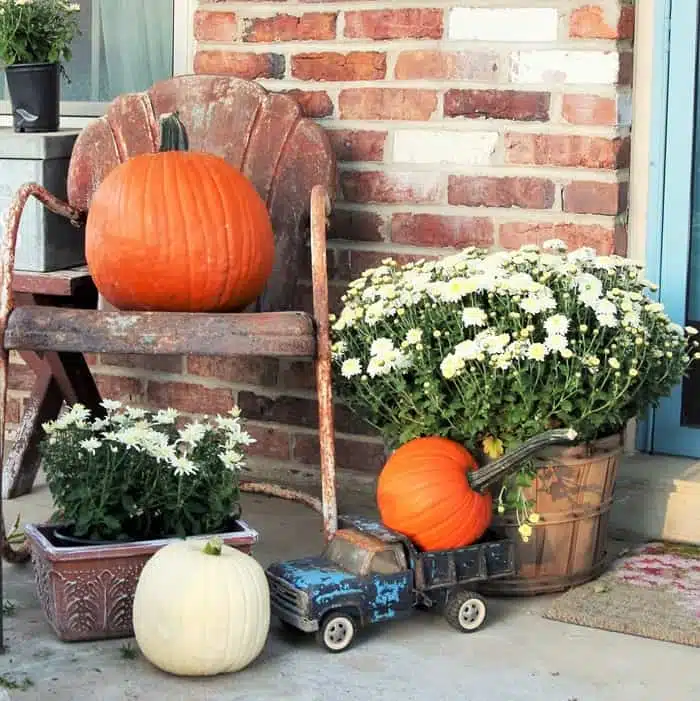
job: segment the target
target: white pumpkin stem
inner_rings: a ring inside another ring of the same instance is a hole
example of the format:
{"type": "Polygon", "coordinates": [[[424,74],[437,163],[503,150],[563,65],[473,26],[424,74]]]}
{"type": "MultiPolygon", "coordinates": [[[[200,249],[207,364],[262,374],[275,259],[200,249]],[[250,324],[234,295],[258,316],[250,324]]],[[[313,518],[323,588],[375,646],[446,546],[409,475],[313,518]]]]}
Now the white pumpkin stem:
{"type": "Polygon", "coordinates": [[[208,555],[221,556],[223,543],[222,539],[218,537],[214,537],[206,543],[202,551],[208,555]]]}

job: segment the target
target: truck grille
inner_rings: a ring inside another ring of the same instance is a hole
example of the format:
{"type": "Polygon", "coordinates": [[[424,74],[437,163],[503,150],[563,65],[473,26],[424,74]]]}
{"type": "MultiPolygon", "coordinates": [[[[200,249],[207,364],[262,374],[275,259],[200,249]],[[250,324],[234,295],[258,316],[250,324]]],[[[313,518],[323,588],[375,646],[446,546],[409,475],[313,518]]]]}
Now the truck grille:
{"type": "Polygon", "coordinates": [[[303,592],[297,590],[283,580],[268,574],[268,579],[271,599],[279,606],[299,612],[303,612],[305,608],[305,596],[303,592]]]}

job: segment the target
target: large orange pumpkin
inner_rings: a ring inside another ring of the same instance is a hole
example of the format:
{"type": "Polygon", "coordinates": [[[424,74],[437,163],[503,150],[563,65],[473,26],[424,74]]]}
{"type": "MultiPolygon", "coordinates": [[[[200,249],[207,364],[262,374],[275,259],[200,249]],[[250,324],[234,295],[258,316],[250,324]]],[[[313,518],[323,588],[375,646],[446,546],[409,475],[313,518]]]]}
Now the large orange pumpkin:
{"type": "Polygon", "coordinates": [[[274,241],[270,219],[265,203],[247,178],[223,159],[211,154],[189,151],[184,127],[176,115],[167,115],[161,120],[162,140],[160,152],[138,155],[117,166],[107,175],[92,198],[86,226],[86,255],[88,267],[98,289],[108,302],[120,309],[195,312],[224,312],[242,309],[261,295],[273,267],[274,241]]]}
{"type": "Polygon", "coordinates": [[[396,450],[387,461],[380,474],[377,490],[377,503],[382,521],[388,527],[407,536],[421,548],[426,551],[451,549],[471,545],[484,534],[492,520],[492,499],[489,493],[481,494],[470,487],[468,472],[477,468],[474,458],[462,445],[441,437],[415,438],[396,450]]]}

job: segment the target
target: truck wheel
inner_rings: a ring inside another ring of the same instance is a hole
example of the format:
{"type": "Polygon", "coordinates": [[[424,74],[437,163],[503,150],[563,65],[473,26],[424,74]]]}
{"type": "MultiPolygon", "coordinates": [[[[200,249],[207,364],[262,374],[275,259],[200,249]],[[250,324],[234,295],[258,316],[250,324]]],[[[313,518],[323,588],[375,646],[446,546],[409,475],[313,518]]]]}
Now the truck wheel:
{"type": "Polygon", "coordinates": [[[343,614],[335,614],[331,613],[325,618],[321,627],[317,634],[317,639],[322,646],[327,650],[333,653],[339,653],[349,648],[353,641],[355,636],[355,624],[353,620],[349,615],[343,614]]]}
{"type": "Polygon", "coordinates": [[[487,611],[486,601],[477,593],[470,591],[463,590],[457,592],[448,598],[444,611],[444,615],[449,624],[460,632],[469,633],[478,630],[483,624],[486,619],[487,611]]]}

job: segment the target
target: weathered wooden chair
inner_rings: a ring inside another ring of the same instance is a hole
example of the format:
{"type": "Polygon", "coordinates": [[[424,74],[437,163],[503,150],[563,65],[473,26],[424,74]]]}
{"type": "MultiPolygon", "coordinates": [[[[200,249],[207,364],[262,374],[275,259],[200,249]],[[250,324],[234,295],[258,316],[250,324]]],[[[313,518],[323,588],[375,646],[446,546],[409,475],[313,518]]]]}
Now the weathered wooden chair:
{"type": "MultiPolygon", "coordinates": [[[[81,132],[73,151],[68,174],[68,202],[60,201],[36,183],[20,187],[7,216],[1,259],[0,304],[0,455],[3,455],[9,350],[52,351],[54,378],[69,401],[79,401],[99,412],[100,396],[82,353],[243,355],[314,359],[319,410],[321,485],[322,498],[268,484],[246,482],[241,489],[299,500],[321,512],[327,539],[337,527],[326,251],[326,226],[336,182],[335,159],[326,133],[315,123],[303,117],[297,103],[287,95],[269,93],[255,83],[226,77],[201,75],[179,77],[156,84],[147,92],[120,96],[110,106],[108,112],[81,132]],[[89,310],[39,306],[14,307],[12,279],[17,232],[23,209],[30,196],[39,199],[45,207],[79,225],[85,220],[95,190],[113,168],[133,155],[157,150],[159,115],[177,111],[187,130],[191,149],[215,153],[245,173],[268,204],[276,239],[276,260],[270,282],[250,313],[202,314],[89,310]],[[313,291],[313,315],[293,310],[295,288],[310,235],[313,291]]],[[[8,546],[0,507],[0,544],[7,559],[22,557],[8,546]]],[[[0,649],[2,645],[2,620],[0,611],[0,649]]],[[[2,581],[0,572],[0,602],[2,598],[2,581]]]]}

